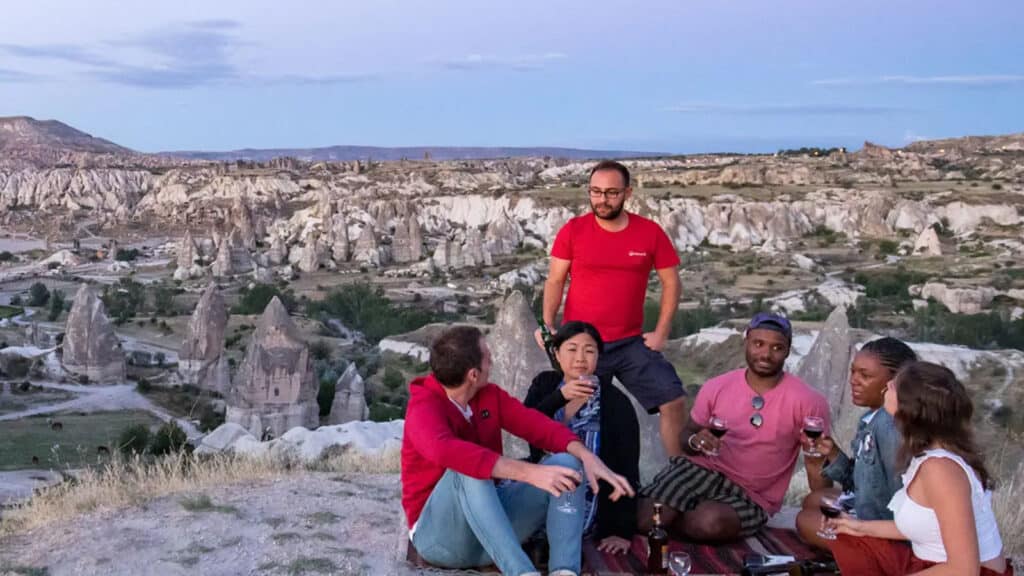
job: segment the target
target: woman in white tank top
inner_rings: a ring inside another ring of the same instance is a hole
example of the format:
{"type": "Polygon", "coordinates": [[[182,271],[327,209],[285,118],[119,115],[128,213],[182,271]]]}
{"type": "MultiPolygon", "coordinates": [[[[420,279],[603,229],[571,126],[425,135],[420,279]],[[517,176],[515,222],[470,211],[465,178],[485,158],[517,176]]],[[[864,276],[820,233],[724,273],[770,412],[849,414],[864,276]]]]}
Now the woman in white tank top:
{"type": "Polygon", "coordinates": [[[970,426],[973,406],[965,389],[952,372],[944,367],[926,362],[915,362],[902,368],[886,390],[884,409],[893,415],[903,437],[899,460],[906,464],[902,489],[896,493],[889,504],[895,520],[863,521],[845,515],[828,523],[839,535],[830,547],[844,576],[902,576],[906,574],[972,576],[1011,576],[1014,572],[1002,551],[1002,543],[991,506],[991,479],[975,444],[970,426]]]}

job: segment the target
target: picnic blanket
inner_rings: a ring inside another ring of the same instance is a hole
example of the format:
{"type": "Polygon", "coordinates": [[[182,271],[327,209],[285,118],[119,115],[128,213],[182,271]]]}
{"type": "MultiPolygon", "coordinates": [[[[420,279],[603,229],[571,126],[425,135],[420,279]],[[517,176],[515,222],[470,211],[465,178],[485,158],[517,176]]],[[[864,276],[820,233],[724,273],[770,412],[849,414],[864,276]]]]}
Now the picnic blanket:
{"type": "MultiPolygon", "coordinates": [[[[693,562],[691,576],[712,575],[731,575],[740,573],[745,556],[752,553],[789,555],[799,559],[828,558],[825,554],[811,548],[801,541],[795,531],[777,528],[765,528],[753,536],[733,543],[720,545],[707,545],[690,543],[672,540],[669,545],[669,551],[683,550],[689,554],[693,562]]],[[[646,562],[646,537],[638,534],[633,541],[630,553],[623,555],[606,554],[597,550],[595,541],[584,540],[583,551],[583,573],[595,575],[631,575],[644,573],[646,562]]],[[[410,544],[406,560],[418,568],[433,568],[417,555],[410,544]]],[[[493,565],[473,570],[480,573],[499,573],[493,565]]]]}

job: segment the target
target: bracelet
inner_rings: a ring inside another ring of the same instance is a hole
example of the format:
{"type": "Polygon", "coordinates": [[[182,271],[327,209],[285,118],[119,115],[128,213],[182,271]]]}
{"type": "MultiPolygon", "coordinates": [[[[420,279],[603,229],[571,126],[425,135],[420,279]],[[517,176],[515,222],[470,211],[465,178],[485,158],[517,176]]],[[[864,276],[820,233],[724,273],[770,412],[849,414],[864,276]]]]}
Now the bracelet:
{"type": "Polygon", "coordinates": [[[693,441],[693,440],[696,436],[696,434],[691,434],[687,442],[688,446],[695,452],[700,452],[701,450],[699,446],[694,446],[693,441]]]}

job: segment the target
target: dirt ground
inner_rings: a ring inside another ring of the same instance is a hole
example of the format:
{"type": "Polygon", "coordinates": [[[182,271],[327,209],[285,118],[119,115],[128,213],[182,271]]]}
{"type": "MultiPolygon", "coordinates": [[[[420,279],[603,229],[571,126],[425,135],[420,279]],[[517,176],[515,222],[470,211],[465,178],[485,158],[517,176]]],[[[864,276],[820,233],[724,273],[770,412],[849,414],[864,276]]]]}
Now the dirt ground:
{"type": "Polygon", "coordinates": [[[259,483],[220,487],[216,489],[161,498],[134,509],[91,513],[68,523],[0,539],[0,574],[93,575],[281,575],[306,574],[363,575],[401,575],[414,573],[400,558],[399,546],[405,541],[398,475],[375,475],[308,472],[259,483]]]}

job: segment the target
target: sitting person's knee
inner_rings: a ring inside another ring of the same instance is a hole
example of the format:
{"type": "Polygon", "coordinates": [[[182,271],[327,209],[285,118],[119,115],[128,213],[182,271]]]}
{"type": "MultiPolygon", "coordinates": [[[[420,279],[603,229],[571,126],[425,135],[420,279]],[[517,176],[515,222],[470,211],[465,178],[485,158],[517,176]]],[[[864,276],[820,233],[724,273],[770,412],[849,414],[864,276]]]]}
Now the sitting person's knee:
{"type": "Polygon", "coordinates": [[[802,509],[807,510],[815,510],[818,508],[823,492],[819,490],[813,490],[802,500],[802,509]]]}
{"type": "Polygon", "coordinates": [[[685,530],[690,536],[704,540],[722,540],[735,538],[740,534],[741,524],[737,514],[730,506],[714,503],[706,502],[697,507],[693,512],[686,515],[685,530]]]}
{"type": "Polygon", "coordinates": [[[550,465],[561,466],[574,469],[574,470],[581,471],[583,467],[579,459],[568,453],[563,452],[551,455],[544,459],[542,463],[546,465],[550,465]]]}

